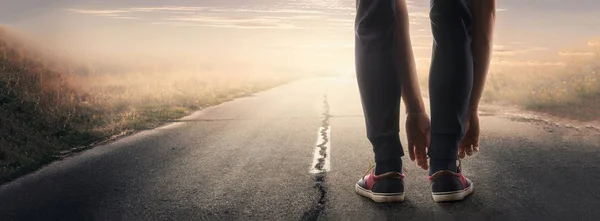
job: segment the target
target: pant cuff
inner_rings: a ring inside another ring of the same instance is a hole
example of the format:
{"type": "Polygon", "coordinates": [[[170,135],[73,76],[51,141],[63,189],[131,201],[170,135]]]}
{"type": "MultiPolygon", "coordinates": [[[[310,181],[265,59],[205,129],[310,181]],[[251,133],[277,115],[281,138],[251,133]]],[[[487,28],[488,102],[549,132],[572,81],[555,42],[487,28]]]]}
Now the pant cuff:
{"type": "Polygon", "coordinates": [[[460,142],[462,138],[460,135],[450,134],[431,134],[431,140],[428,155],[432,160],[458,160],[458,147],[460,142]]]}
{"type": "Polygon", "coordinates": [[[375,157],[375,162],[386,162],[398,160],[401,160],[401,158],[404,154],[403,148],[401,144],[399,135],[383,137],[376,139],[370,139],[372,146],[373,144],[373,149],[375,157]]]}

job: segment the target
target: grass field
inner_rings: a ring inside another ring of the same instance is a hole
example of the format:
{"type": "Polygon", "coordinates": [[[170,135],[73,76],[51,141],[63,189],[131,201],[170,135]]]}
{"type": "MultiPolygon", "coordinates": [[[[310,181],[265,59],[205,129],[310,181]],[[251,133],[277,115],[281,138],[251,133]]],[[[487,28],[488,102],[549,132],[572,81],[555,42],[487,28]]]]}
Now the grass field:
{"type": "MultiPolygon", "coordinates": [[[[540,112],[563,118],[581,121],[595,121],[600,120],[600,50],[590,50],[586,55],[563,60],[560,64],[501,67],[492,64],[485,86],[482,102],[490,104],[509,105],[515,105],[525,110],[540,112]]],[[[427,73],[421,72],[419,81],[427,96],[427,73]]]]}
{"type": "Polygon", "coordinates": [[[518,105],[526,109],[546,113],[559,117],[582,121],[592,121],[600,119],[600,54],[596,51],[593,56],[588,56],[574,60],[565,61],[564,65],[544,68],[539,67],[526,70],[521,70],[517,69],[512,71],[492,72],[489,77],[484,96],[485,101],[490,102],[509,103],[518,105]]]}
{"type": "Polygon", "coordinates": [[[196,110],[247,95],[296,79],[293,75],[230,73],[215,74],[175,67],[143,64],[138,67],[121,68],[102,64],[72,62],[38,46],[17,31],[2,26],[0,30],[0,141],[0,183],[8,181],[33,170],[58,158],[66,152],[101,141],[107,140],[113,136],[156,127],[168,121],[182,117],[196,110]]]}

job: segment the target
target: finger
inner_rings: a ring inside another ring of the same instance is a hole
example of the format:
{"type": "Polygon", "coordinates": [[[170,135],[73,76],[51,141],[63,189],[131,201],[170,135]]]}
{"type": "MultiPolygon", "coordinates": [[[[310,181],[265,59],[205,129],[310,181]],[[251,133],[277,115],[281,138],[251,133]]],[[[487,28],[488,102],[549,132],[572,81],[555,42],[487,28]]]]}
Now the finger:
{"type": "Polygon", "coordinates": [[[420,164],[419,164],[424,170],[427,166],[427,156],[425,152],[425,148],[423,148],[422,146],[417,148],[419,159],[420,164]]]}
{"type": "Polygon", "coordinates": [[[458,157],[460,158],[464,158],[465,156],[465,151],[466,143],[465,145],[464,141],[460,143],[458,153],[458,157]]]}
{"type": "Polygon", "coordinates": [[[465,151],[468,156],[472,156],[473,154],[473,145],[468,145],[465,149],[467,150],[465,151]]]}
{"type": "Polygon", "coordinates": [[[419,150],[417,149],[419,148],[415,148],[416,150],[415,149],[416,161],[417,161],[416,164],[420,167],[422,167],[424,162],[423,163],[423,158],[419,150]]]}
{"type": "Polygon", "coordinates": [[[422,152],[422,159],[423,165],[426,167],[423,169],[427,169],[428,167],[428,154],[427,156],[428,150],[428,141],[425,139],[423,139],[420,145],[422,152]]]}
{"type": "Polygon", "coordinates": [[[465,145],[463,150],[466,155],[471,156],[472,154],[472,149],[473,145],[471,144],[473,144],[472,139],[468,138],[470,139],[466,139],[465,142],[466,145],[465,145]]]}
{"type": "Polygon", "coordinates": [[[411,161],[415,161],[415,155],[414,146],[413,144],[409,142],[408,145],[409,156],[411,160],[411,161]]]}
{"type": "Polygon", "coordinates": [[[419,152],[416,150],[415,151],[416,164],[419,166],[423,165],[422,164],[422,157],[421,157],[419,152]]]}
{"type": "Polygon", "coordinates": [[[425,170],[428,170],[429,169],[428,165],[429,165],[427,157],[424,158],[426,159],[423,159],[424,164],[422,168],[425,170]]]}
{"type": "Polygon", "coordinates": [[[416,163],[418,167],[422,167],[423,163],[422,158],[420,155],[416,154],[416,163]]]}
{"type": "Polygon", "coordinates": [[[430,131],[427,131],[426,136],[426,138],[425,143],[427,148],[431,147],[430,146],[431,136],[430,131]]]}

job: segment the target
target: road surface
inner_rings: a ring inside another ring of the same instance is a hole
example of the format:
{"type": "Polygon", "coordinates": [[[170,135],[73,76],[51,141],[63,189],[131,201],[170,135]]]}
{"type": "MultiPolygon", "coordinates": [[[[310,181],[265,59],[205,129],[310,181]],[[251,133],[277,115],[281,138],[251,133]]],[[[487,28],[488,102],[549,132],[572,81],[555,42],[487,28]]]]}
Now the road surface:
{"type": "Polygon", "coordinates": [[[0,187],[0,220],[283,220],[600,220],[600,149],[598,132],[580,130],[516,121],[482,112],[482,127],[481,152],[463,162],[465,173],[476,185],[475,193],[461,203],[437,204],[432,201],[425,172],[405,159],[409,173],[406,178],[407,200],[399,204],[377,204],[354,194],[354,184],[369,165],[372,154],[366,135],[355,78],[315,78],[302,80],[206,109],[161,128],[143,132],[83,152],[50,165],[36,172],[0,187]]]}

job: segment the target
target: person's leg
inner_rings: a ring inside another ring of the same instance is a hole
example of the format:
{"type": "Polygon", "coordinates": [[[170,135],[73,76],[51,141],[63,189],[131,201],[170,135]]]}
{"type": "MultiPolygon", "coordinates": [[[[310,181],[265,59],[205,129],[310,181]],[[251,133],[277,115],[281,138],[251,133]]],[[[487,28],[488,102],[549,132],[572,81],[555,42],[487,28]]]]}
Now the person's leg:
{"type": "Polygon", "coordinates": [[[395,8],[396,0],[356,0],[357,10],[355,25],[355,59],[357,79],[365,118],[367,136],[372,145],[377,166],[375,174],[380,174],[392,171],[401,172],[402,166],[401,157],[404,155],[399,136],[399,122],[401,91],[400,78],[395,68],[394,40],[396,24],[395,17],[395,8]]]}
{"type": "Polygon", "coordinates": [[[399,137],[399,122],[401,91],[400,77],[397,72],[395,64],[396,60],[394,45],[396,26],[395,8],[397,0],[356,0],[357,12],[355,26],[355,58],[357,79],[365,118],[367,136],[373,147],[376,165],[374,169],[370,169],[355,185],[356,192],[377,202],[399,202],[404,200],[404,186],[401,159],[403,152],[399,137]]]}
{"type": "Polygon", "coordinates": [[[429,85],[431,116],[431,140],[428,154],[430,158],[430,175],[441,170],[452,170],[456,172],[456,161],[458,157],[458,146],[464,134],[465,128],[464,124],[473,83],[473,59],[471,49],[471,17],[466,0],[431,0],[431,8],[430,15],[432,32],[434,39],[429,81],[429,85]]]}
{"type": "Polygon", "coordinates": [[[458,147],[465,131],[464,124],[468,109],[471,91],[473,86],[473,59],[471,49],[471,17],[466,0],[431,0],[431,7],[430,16],[434,42],[429,83],[431,115],[431,140],[428,154],[430,158],[430,177],[433,200],[437,202],[461,200],[473,191],[473,183],[464,176],[456,164],[458,157],[458,147]]]}

